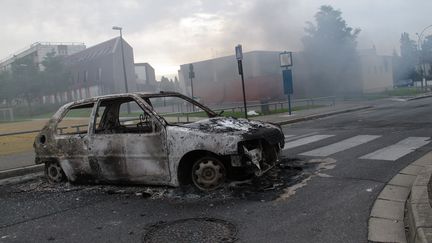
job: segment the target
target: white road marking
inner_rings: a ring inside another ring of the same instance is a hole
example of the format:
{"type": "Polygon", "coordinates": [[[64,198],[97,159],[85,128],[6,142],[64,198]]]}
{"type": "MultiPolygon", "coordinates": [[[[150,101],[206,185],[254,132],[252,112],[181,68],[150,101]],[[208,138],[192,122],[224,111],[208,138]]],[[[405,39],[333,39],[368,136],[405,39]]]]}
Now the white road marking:
{"type": "Polygon", "coordinates": [[[341,141],[330,145],[319,148],[300,154],[300,155],[313,156],[323,157],[349,149],[354,147],[368,142],[378,138],[382,136],[376,135],[359,135],[341,141]]]}
{"type": "Polygon", "coordinates": [[[360,157],[360,159],[366,159],[381,160],[394,161],[400,158],[429,143],[430,142],[430,137],[409,137],[403,140],[402,140],[395,144],[378,150],[369,154],[360,157]]]}
{"type": "Polygon", "coordinates": [[[285,138],[285,143],[287,143],[287,142],[295,140],[306,137],[318,134],[318,132],[311,132],[313,133],[309,133],[301,135],[294,135],[288,138],[285,138]]]}
{"type": "Polygon", "coordinates": [[[290,142],[286,142],[284,148],[284,150],[289,149],[300,146],[308,144],[314,142],[324,139],[334,136],[335,135],[315,135],[307,137],[306,137],[295,140],[290,142]]]}
{"type": "Polygon", "coordinates": [[[285,139],[290,138],[296,136],[294,135],[284,135],[285,139]]]}

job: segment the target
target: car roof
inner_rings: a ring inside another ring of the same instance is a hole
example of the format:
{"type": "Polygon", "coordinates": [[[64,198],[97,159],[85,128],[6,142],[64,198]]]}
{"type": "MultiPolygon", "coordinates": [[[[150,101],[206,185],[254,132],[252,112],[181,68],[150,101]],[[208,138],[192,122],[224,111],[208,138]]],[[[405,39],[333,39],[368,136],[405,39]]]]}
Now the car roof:
{"type": "Polygon", "coordinates": [[[135,92],[125,93],[113,94],[97,96],[90,98],[83,99],[71,102],[65,105],[68,106],[74,105],[79,105],[87,103],[94,102],[100,99],[113,98],[131,97],[132,96],[137,95],[144,98],[149,97],[158,97],[179,96],[183,96],[183,95],[177,92],[170,92],[162,91],[158,93],[156,92],[135,92]]]}

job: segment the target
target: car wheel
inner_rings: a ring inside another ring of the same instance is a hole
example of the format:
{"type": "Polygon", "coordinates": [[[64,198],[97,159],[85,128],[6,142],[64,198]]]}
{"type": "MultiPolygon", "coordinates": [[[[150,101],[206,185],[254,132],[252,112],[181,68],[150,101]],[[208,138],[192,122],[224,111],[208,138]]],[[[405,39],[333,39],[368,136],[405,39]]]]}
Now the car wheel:
{"type": "Polygon", "coordinates": [[[195,186],[199,189],[204,191],[208,191],[216,189],[223,185],[225,181],[226,177],[226,172],[225,167],[222,162],[218,159],[210,156],[206,156],[197,160],[192,167],[192,180],[195,186]]]}
{"type": "Polygon", "coordinates": [[[63,171],[58,162],[48,162],[46,163],[45,164],[45,174],[49,182],[54,183],[58,183],[63,181],[67,178],[66,177],[63,171]]]}

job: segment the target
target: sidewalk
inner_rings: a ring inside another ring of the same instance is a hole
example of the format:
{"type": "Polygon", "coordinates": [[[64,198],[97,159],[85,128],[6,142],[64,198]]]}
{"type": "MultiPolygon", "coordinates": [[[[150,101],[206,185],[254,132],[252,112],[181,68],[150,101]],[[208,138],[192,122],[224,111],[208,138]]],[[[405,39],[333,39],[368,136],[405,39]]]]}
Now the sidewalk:
{"type": "Polygon", "coordinates": [[[256,120],[275,123],[281,125],[299,122],[309,120],[316,119],[328,116],[333,115],[359,110],[366,109],[373,107],[373,102],[369,101],[357,102],[347,101],[345,102],[340,102],[334,106],[328,106],[319,108],[296,111],[294,111],[290,116],[288,112],[261,116],[253,117],[249,118],[252,120],[256,120]]]}

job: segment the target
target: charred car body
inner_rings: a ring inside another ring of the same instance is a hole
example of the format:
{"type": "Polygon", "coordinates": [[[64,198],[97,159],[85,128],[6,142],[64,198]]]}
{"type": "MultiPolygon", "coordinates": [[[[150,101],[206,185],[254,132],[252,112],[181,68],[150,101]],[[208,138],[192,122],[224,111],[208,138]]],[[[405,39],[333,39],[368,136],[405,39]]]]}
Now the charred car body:
{"type": "Polygon", "coordinates": [[[280,151],[284,145],[284,136],[280,127],[266,123],[226,117],[222,117],[203,105],[181,94],[172,92],[150,93],[133,93],[102,96],[66,104],[57,111],[37,136],[34,143],[37,164],[44,163],[46,175],[51,182],[58,182],[67,179],[72,182],[136,183],[140,184],[177,186],[192,183],[201,190],[212,190],[223,184],[226,179],[254,174],[260,176],[272,167],[278,160],[280,151]]]}

